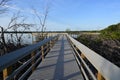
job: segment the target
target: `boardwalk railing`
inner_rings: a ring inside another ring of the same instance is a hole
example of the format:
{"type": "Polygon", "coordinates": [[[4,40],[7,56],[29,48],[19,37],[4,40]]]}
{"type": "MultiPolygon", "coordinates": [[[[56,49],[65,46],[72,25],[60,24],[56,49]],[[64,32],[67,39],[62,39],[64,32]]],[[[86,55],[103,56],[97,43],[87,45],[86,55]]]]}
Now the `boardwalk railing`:
{"type": "Polygon", "coordinates": [[[92,80],[90,79],[95,80],[120,80],[120,68],[115,65],[109,61],[93,51],[79,42],[68,35],[67,34],[68,39],[70,42],[75,52],[76,59],[83,74],[85,79],[88,80],[92,80]]]}
{"type": "Polygon", "coordinates": [[[26,79],[26,75],[27,77],[32,71],[33,73],[33,71],[39,62],[43,60],[41,59],[44,59],[44,56],[48,53],[50,49],[53,45],[54,43],[58,38],[58,36],[53,37],[49,38],[37,43],[23,48],[16,51],[12,52],[0,57],[0,76],[2,75],[4,77],[0,77],[0,79],[1,80],[1,79],[8,80],[22,80],[26,79]]]}

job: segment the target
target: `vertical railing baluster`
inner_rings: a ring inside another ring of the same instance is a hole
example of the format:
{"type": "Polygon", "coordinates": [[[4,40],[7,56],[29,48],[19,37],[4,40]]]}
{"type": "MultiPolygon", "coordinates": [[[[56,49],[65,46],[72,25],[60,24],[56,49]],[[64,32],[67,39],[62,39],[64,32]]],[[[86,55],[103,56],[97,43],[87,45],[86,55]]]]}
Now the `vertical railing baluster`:
{"type": "Polygon", "coordinates": [[[42,59],[43,61],[44,59],[44,51],[43,44],[41,47],[42,59]]]}
{"type": "Polygon", "coordinates": [[[5,80],[7,77],[7,75],[8,77],[10,73],[11,75],[12,70],[12,66],[9,67],[4,69],[3,72],[3,80],[5,80]]]}
{"type": "Polygon", "coordinates": [[[47,54],[49,50],[49,43],[47,41],[47,54]]]}
{"type": "Polygon", "coordinates": [[[83,53],[81,53],[82,60],[83,59],[85,59],[85,57],[83,53]]]}
{"type": "MultiPolygon", "coordinates": [[[[33,65],[35,62],[35,56],[34,58],[35,54],[35,52],[34,50],[31,54],[31,59],[33,57],[31,64],[33,65]]],[[[35,66],[33,67],[32,68],[32,73],[35,69],[35,66]]]]}
{"type": "Polygon", "coordinates": [[[52,41],[50,39],[49,45],[49,49],[51,49],[52,45],[52,41]]]}
{"type": "Polygon", "coordinates": [[[101,74],[101,73],[98,72],[97,75],[97,80],[106,80],[104,78],[101,74]]]}

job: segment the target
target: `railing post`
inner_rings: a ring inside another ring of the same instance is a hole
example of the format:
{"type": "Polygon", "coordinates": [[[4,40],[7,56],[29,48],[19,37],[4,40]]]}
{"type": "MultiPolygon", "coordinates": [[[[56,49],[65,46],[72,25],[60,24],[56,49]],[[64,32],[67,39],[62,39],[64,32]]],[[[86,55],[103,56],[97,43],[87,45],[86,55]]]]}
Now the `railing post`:
{"type": "Polygon", "coordinates": [[[51,47],[48,49],[51,49],[52,45],[52,41],[50,40],[49,46],[51,47]]]}
{"type": "Polygon", "coordinates": [[[42,56],[42,61],[44,58],[44,50],[43,46],[41,46],[41,50],[42,56]]]}
{"type": "Polygon", "coordinates": [[[49,52],[49,43],[47,43],[47,49],[49,52]]]}
{"type": "Polygon", "coordinates": [[[12,71],[12,66],[9,67],[4,69],[3,72],[3,80],[5,80],[7,77],[12,71]]]}
{"type": "Polygon", "coordinates": [[[83,53],[81,53],[82,60],[83,59],[85,59],[85,57],[83,53]]]}
{"type": "Polygon", "coordinates": [[[53,47],[54,41],[54,39],[52,39],[51,42],[51,47],[53,47]]]}
{"type": "MultiPolygon", "coordinates": [[[[34,50],[31,54],[31,59],[33,57],[31,65],[32,63],[32,66],[35,62],[35,56],[34,58],[35,54],[35,52],[34,50]]],[[[32,73],[35,69],[35,66],[32,67],[32,73]]]]}
{"type": "Polygon", "coordinates": [[[56,37],[55,42],[58,40],[58,37],[56,37]]]}
{"type": "Polygon", "coordinates": [[[104,78],[101,74],[101,73],[98,72],[97,75],[97,80],[106,80],[104,78]]]}
{"type": "Polygon", "coordinates": [[[49,43],[47,42],[46,44],[47,48],[45,52],[46,52],[45,54],[45,56],[47,52],[48,53],[50,49],[49,48],[49,43]]]}

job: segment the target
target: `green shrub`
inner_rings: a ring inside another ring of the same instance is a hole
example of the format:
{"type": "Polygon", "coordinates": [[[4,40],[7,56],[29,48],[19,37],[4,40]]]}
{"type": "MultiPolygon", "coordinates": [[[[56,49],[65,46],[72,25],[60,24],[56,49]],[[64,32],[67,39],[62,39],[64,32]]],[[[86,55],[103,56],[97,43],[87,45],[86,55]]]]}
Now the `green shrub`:
{"type": "Polygon", "coordinates": [[[101,30],[101,36],[105,39],[120,39],[120,23],[118,24],[108,26],[108,28],[106,28],[103,30],[101,30]]]}

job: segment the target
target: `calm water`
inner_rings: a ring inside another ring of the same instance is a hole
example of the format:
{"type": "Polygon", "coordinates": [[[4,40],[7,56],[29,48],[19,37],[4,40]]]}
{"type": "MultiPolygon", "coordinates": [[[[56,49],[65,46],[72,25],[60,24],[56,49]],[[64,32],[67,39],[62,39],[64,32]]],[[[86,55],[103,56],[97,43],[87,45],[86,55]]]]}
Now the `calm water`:
{"type": "MultiPolygon", "coordinates": [[[[22,39],[22,44],[32,44],[33,41],[35,41],[35,36],[33,36],[30,34],[23,34],[22,38],[21,41],[22,39]]],[[[11,34],[5,34],[5,39],[7,43],[9,39],[10,41],[11,39],[11,34]]],[[[14,42],[16,42],[16,38],[15,34],[12,35],[13,37],[14,42]]],[[[18,36],[21,36],[21,34],[18,34],[18,36]]]]}
{"type": "MultiPolygon", "coordinates": [[[[21,41],[22,39],[22,44],[32,44],[35,40],[36,42],[36,40],[35,36],[29,33],[25,33],[27,34],[23,34],[22,38],[21,41]]],[[[9,33],[10,34],[6,33],[5,35],[5,39],[7,43],[9,39],[10,41],[11,39],[11,34],[9,33]]],[[[12,34],[14,42],[16,42],[16,35],[14,34],[12,34]]],[[[73,37],[73,38],[77,38],[79,36],[77,35],[69,35],[73,37]]],[[[22,34],[18,33],[19,36],[22,36],[20,35],[22,34]]]]}

